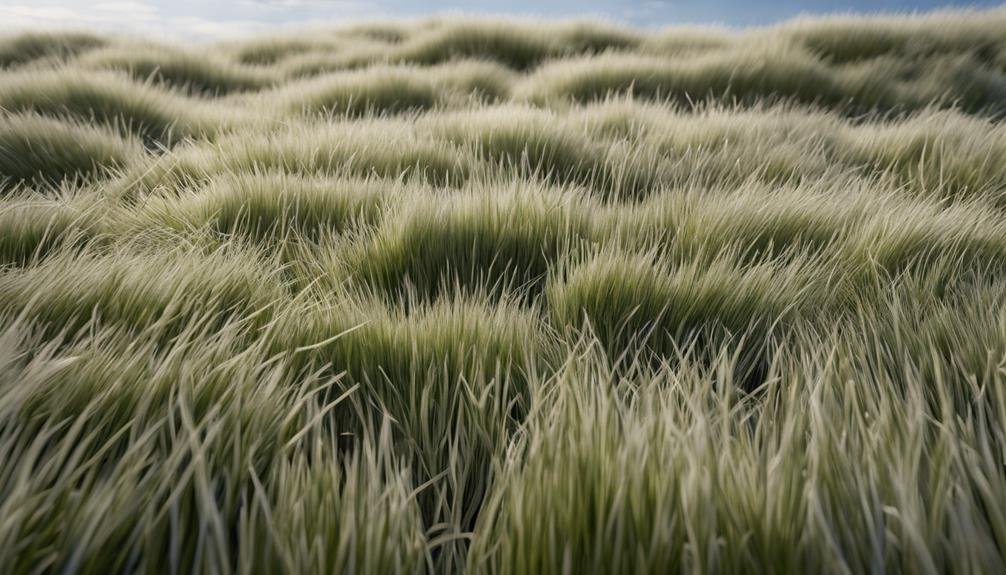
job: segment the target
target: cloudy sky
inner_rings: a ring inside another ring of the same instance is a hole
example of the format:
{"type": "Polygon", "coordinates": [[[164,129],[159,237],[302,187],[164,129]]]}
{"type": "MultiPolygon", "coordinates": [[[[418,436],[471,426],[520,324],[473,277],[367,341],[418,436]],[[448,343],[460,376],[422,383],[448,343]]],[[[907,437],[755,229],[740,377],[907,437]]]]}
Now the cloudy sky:
{"type": "Polygon", "coordinates": [[[953,6],[986,7],[998,5],[1000,1],[975,0],[970,2],[955,2],[951,0],[557,0],[454,0],[438,1],[376,0],[116,0],[0,0],[0,30],[61,27],[109,30],[166,38],[207,39],[233,37],[264,30],[389,18],[404,18],[444,13],[533,16],[555,18],[595,17],[642,26],[660,26],[689,23],[709,23],[739,26],[763,24],[807,14],[846,12],[906,12],[953,6]]]}

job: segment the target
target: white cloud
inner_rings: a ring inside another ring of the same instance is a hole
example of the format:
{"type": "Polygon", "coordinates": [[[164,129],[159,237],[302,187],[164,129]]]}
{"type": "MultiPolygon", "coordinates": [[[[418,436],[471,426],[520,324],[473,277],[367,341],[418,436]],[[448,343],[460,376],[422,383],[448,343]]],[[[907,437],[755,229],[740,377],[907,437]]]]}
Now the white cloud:
{"type": "Polygon", "coordinates": [[[95,3],[83,0],[0,0],[0,34],[27,29],[65,29],[120,33],[162,40],[212,40],[238,37],[268,30],[287,30],[321,26],[392,16],[377,3],[364,0],[220,0],[216,2],[204,2],[200,0],[99,0],[95,3]],[[19,4],[4,4],[9,1],[23,2],[19,4]]]}
{"type": "Polygon", "coordinates": [[[95,4],[91,7],[92,10],[106,12],[112,12],[138,14],[153,14],[158,12],[157,8],[149,4],[135,1],[119,1],[117,2],[103,2],[95,4]]]}
{"type": "Polygon", "coordinates": [[[69,22],[80,17],[79,13],[70,8],[49,6],[23,6],[15,5],[6,7],[0,6],[0,14],[3,18],[2,21],[7,25],[19,26],[28,23],[54,23],[69,22]]]}
{"type": "Polygon", "coordinates": [[[193,39],[207,39],[228,38],[250,34],[274,26],[270,22],[255,20],[220,20],[197,16],[165,14],[156,5],[136,0],[118,0],[98,3],[88,7],[63,5],[0,5],[0,33],[29,29],[79,29],[149,36],[162,39],[188,38],[193,39]]]}
{"type": "Polygon", "coordinates": [[[180,32],[176,35],[210,39],[231,38],[249,35],[273,27],[269,23],[251,20],[240,20],[218,21],[194,17],[182,17],[170,19],[170,26],[180,32]]]}

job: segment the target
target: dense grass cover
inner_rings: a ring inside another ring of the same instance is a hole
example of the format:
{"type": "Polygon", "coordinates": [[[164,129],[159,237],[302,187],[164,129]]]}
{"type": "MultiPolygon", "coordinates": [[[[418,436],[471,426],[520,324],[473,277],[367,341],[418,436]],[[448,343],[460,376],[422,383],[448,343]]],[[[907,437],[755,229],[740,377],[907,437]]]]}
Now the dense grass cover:
{"type": "Polygon", "coordinates": [[[1006,569],[1006,12],[1001,10],[883,18],[831,18],[750,30],[680,29],[646,32],[602,24],[449,20],[379,24],[190,48],[82,34],[26,34],[0,39],[0,572],[227,572],[288,573],[999,572],[1006,569]]]}

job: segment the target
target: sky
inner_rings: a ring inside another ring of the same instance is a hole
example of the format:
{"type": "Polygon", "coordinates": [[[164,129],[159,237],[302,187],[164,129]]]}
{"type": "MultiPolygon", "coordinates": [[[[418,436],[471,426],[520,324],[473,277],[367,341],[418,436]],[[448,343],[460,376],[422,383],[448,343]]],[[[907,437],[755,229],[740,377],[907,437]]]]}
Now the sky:
{"type": "Polygon", "coordinates": [[[1001,1],[977,0],[958,2],[951,0],[658,0],[444,0],[200,0],[0,0],[0,31],[46,28],[66,28],[114,31],[163,39],[226,39],[256,33],[380,19],[424,17],[437,14],[502,15],[548,18],[596,18],[643,27],[660,27],[681,24],[708,24],[734,26],[763,25],[804,15],[857,12],[911,12],[958,6],[980,8],[1001,5],[1001,1]]]}

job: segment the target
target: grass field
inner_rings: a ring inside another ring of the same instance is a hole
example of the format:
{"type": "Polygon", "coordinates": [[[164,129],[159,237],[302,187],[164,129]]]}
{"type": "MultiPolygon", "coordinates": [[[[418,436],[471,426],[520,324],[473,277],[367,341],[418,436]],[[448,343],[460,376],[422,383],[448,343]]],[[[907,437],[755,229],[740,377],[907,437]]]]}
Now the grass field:
{"type": "Polygon", "coordinates": [[[79,33],[28,33],[0,38],[0,573],[240,572],[287,573],[1003,572],[1006,565],[1006,10],[897,17],[808,20],[751,30],[681,29],[642,31],[601,24],[446,19],[356,27],[187,48],[79,33]]]}

